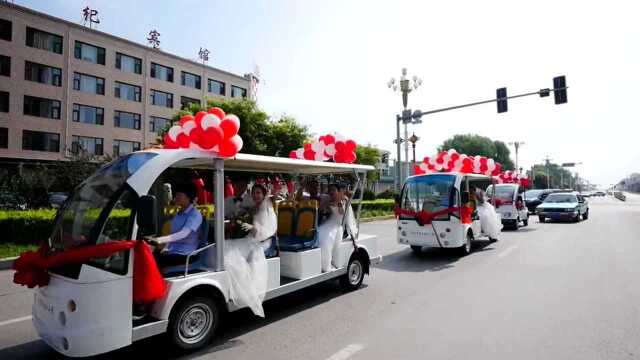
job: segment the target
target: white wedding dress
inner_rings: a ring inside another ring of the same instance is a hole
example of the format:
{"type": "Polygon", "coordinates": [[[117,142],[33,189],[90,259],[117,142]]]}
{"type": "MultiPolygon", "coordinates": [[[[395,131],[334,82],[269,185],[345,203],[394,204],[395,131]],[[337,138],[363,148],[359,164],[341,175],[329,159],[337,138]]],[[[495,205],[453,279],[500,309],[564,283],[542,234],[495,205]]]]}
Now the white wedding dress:
{"type": "Polygon", "coordinates": [[[267,289],[268,268],[264,252],[272,244],[270,239],[277,231],[277,218],[271,200],[267,198],[261,204],[253,219],[253,228],[248,236],[244,238],[225,240],[224,259],[225,269],[229,275],[230,283],[230,297],[236,305],[250,307],[254,314],[264,317],[264,311],[262,305],[267,289]]]}
{"type": "MultiPolygon", "coordinates": [[[[331,206],[331,214],[327,220],[318,227],[319,244],[321,251],[321,268],[324,273],[332,270],[332,268],[337,268],[342,266],[342,264],[336,264],[334,259],[337,259],[344,230],[342,226],[342,220],[343,216],[339,211],[337,206],[331,206]]],[[[352,208],[349,206],[346,212],[345,225],[350,234],[356,235],[357,226],[352,208]]],[[[343,201],[343,206],[347,205],[343,201]]]]}
{"type": "Polygon", "coordinates": [[[478,216],[480,220],[482,232],[488,236],[492,239],[497,239],[500,233],[501,229],[501,225],[497,214],[493,205],[486,201],[482,203],[477,204],[477,210],[478,216]]]}

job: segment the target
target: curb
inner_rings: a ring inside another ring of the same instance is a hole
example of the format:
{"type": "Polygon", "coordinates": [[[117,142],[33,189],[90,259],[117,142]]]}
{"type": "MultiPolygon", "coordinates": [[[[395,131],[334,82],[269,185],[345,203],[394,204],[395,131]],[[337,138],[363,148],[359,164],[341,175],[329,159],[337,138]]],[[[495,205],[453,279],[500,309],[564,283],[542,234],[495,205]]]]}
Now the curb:
{"type": "Polygon", "coordinates": [[[364,223],[369,222],[371,222],[381,220],[386,220],[395,218],[395,215],[387,215],[383,216],[373,217],[360,219],[360,222],[364,223]]]}
{"type": "Polygon", "coordinates": [[[0,259],[0,270],[7,270],[12,269],[13,262],[18,258],[16,257],[12,257],[10,258],[6,258],[0,259]]]}

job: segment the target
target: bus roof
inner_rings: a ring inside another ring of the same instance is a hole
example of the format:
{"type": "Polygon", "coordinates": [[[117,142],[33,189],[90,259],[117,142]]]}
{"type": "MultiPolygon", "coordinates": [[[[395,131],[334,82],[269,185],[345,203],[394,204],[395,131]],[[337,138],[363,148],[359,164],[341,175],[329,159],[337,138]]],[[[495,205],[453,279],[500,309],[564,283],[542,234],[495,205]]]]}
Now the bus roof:
{"type": "MultiPolygon", "coordinates": [[[[225,159],[224,171],[267,172],[314,175],[359,172],[373,171],[374,167],[369,165],[351,164],[303,160],[287,158],[239,153],[235,157],[225,159]]],[[[145,151],[150,151],[159,154],[160,156],[167,155],[174,159],[173,167],[182,167],[208,169],[212,169],[215,156],[211,153],[192,149],[151,149],[145,151]]]]}

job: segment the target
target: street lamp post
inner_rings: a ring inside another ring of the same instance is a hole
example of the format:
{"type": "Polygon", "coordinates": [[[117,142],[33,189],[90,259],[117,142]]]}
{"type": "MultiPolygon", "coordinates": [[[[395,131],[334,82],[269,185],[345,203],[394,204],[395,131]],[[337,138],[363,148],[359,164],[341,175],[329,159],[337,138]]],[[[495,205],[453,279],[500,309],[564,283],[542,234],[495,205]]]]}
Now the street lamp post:
{"type": "Polygon", "coordinates": [[[415,150],[416,142],[419,141],[420,138],[413,133],[411,137],[407,140],[412,143],[413,161],[414,166],[416,162],[416,157],[415,150]]]}
{"type": "MultiPolygon", "coordinates": [[[[516,159],[515,164],[515,169],[519,169],[518,166],[518,161],[519,147],[525,144],[525,142],[519,141],[515,141],[513,142],[509,142],[509,145],[514,146],[515,150],[516,159]]],[[[520,172],[522,172],[521,169],[520,172]]]]}
{"type": "MultiPolygon", "coordinates": [[[[396,117],[397,125],[397,136],[396,140],[397,146],[397,156],[400,166],[404,167],[408,165],[408,142],[405,140],[408,139],[408,123],[418,124],[422,121],[419,119],[414,120],[411,116],[398,116],[396,117]],[[400,145],[401,141],[400,134],[400,121],[402,121],[404,125],[404,136],[405,164],[402,163],[400,145]]],[[[387,86],[394,91],[400,91],[402,95],[403,107],[403,115],[408,112],[410,115],[410,110],[408,110],[408,94],[417,89],[422,84],[422,80],[415,76],[410,80],[407,76],[407,68],[402,68],[402,75],[399,81],[396,81],[393,77],[387,84],[387,86]]],[[[399,177],[398,184],[398,192],[405,177],[404,175],[409,173],[408,168],[403,169],[399,168],[396,175],[399,177]]]]}

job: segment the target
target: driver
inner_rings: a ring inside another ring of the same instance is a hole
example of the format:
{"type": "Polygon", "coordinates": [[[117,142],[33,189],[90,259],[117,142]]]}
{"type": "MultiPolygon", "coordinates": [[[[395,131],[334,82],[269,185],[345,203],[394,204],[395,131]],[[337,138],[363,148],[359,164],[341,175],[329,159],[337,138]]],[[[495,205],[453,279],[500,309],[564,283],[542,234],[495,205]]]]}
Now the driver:
{"type": "Polygon", "coordinates": [[[174,202],[180,209],[176,215],[171,219],[171,234],[166,236],[158,237],[146,237],[146,241],[152,245],[155,245],[157,249],[155,255],[157,264],[160,268],[168,266],[185,264],[187,256],[198,248],[200,228],[203,220],[201,214],[193,205],[196,195],[196,190],[194,184],[185,184],[176,188],[174,192],[174,202]]]}

